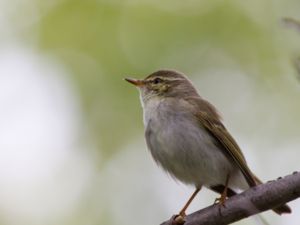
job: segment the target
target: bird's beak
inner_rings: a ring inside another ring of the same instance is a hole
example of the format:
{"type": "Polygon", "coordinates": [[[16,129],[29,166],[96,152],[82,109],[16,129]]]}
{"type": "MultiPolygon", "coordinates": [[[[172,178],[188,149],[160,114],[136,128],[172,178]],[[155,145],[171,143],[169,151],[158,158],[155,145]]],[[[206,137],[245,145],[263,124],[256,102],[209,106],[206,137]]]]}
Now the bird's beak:
{"type": "Polygon", "coordinates": [[[130,83],[138,87],[142,86],[144,84],[143,80],[128,78],[123,79],[130,83]]]}

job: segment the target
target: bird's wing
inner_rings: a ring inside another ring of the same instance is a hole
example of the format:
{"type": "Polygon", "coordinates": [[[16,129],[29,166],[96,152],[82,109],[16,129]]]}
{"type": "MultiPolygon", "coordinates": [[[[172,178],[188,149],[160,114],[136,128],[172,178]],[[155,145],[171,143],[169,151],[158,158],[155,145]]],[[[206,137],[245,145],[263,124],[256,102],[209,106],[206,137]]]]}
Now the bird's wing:
{"type": "Polygon", "coordinates": [[[185,99],[190,103],[195,106],[196,106],[195,115],[197,119],[200,123],[216,140],[220,145],[224,151],[224,154],[228,156],[236,165],[241,171],[250,187],[257,185],[254,176],[251,171],[247,165],[246,161],[238,145],[222,123],[221,119],[213,105],[198,96],[197,98],[193,98],[185,99]]]}

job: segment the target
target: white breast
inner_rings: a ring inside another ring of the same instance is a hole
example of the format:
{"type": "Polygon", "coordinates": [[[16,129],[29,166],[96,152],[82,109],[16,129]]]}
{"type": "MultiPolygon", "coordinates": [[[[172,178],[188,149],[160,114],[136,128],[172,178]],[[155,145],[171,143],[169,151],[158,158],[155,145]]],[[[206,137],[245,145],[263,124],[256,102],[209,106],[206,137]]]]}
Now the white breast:
{"type": "Polygon", "coordinates": [[[216,144],[214,139],[198,122],[194,116],[183,108],[180,101],[170,107],[169,103],[165,101],[155,101],[149,100],[147,103],[147,111],[144,110],[144,122],[146,129],[146,139],[148,147],[155,161],[165,170],[173,176],[185,183],[193,184],[196,186],[204,185],[209,187],[215,185],[224,184],[227,176],[230,173],[235,169],[216,144]]]}

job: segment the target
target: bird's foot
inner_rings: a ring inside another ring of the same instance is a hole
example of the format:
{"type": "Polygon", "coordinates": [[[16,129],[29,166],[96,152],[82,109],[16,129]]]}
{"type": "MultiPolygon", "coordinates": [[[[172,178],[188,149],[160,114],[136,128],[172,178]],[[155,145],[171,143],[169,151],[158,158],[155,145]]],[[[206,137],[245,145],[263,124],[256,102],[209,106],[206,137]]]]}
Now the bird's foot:
{"type": "Polygon", "coordinates": [[[182,225],[187,221],[185,220],[186,214],[184,212],[180,212],[178,215],[174,215],[171,219],[172,219],[172,225],[182,225]]]}
{"type": "Polygon", "coordinates": [[[225,203],[227,198],[225,194],[224,196],[223,193],[220,197],[215,199],[214,204],[216,205],[217,204],[221,206],[225,207],[225,203]]]}

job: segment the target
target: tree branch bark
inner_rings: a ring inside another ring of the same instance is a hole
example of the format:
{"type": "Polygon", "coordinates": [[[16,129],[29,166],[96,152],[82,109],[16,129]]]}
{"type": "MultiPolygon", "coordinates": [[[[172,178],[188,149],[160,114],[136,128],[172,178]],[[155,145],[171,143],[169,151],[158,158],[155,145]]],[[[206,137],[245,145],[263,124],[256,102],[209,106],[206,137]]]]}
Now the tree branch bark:
{"type": "MultiPolygon", "coordinates": [[[[189,215],[185,218],[186,222],[183,225],[223,225],[232,223],[248,217],[276,207],[300,197],[300,172],[294,172],[294,173],[283,178],[279,178],[276,180],[265,183],[249,189],[242,193],[229,198],[225,203],[225,207],[218,205],[213,205],[195,212],[189,215]]],[[[171,225],[175,223],[172,217],[171,219],[161,224],[162,225],[171,225]]]]}

